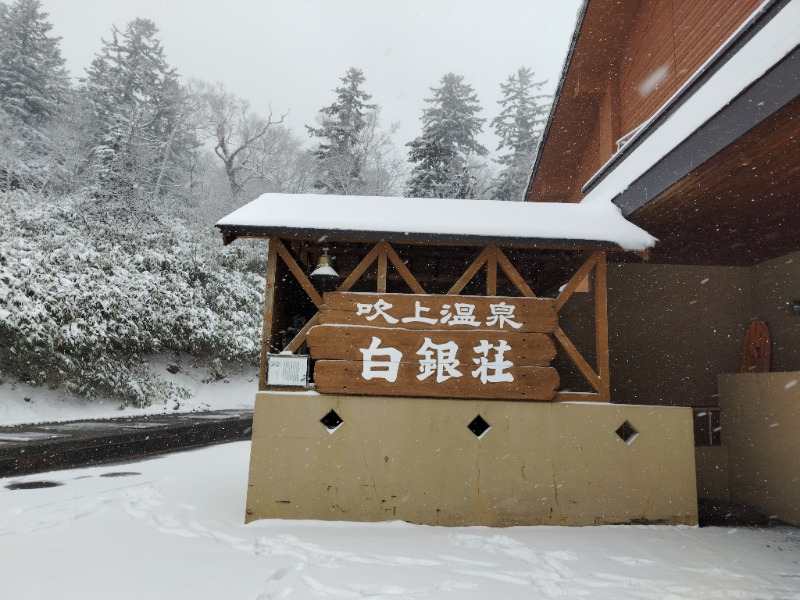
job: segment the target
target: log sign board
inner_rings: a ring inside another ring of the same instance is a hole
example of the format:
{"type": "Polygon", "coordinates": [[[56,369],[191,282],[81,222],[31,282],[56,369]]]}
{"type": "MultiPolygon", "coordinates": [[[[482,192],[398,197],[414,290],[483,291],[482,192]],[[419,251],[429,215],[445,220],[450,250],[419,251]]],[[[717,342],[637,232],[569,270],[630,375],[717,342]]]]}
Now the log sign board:
{"type": "Polygon", "coordinates": [[[307,340],[311,356],[315,360],[314,379],[318,392],[363,395],[384,395],[479,399],[553,400],[559,383],[559,374],[549,364],[557,352],[550,333],[557,327],[557,316],[552,299],[468,296],[340,293],[327,293],[320,311],[320,324],[310,329],[307,340]]]}

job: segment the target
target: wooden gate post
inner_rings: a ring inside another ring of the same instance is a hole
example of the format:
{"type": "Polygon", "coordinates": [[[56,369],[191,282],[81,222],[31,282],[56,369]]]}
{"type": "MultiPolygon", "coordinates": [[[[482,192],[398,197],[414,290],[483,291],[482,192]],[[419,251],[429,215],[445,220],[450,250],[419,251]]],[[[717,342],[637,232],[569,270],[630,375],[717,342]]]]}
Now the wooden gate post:
{"type": "Polygon", "coordinates": [[[277,266],[277,238],[270,238],[268,242],[268,248],[265,277],[266,281],[265,286],[265,298],[261,342],[260,368],[259,373],[259,391],[265,391],[267,388],[267,355],[269,352],[269,343],[272,335],[273,315],[277,266]]]}
{"type": "Polygon", "coordinates": [[[609,355],[609,333],[607,307],[607,273],[606,252],[600,252],[595,268],[594,294],[595,314],[595,329],[597,365],[600,382],[600,389],[598,390],[604,401],[610,401],[610,378],[609,355]]]}

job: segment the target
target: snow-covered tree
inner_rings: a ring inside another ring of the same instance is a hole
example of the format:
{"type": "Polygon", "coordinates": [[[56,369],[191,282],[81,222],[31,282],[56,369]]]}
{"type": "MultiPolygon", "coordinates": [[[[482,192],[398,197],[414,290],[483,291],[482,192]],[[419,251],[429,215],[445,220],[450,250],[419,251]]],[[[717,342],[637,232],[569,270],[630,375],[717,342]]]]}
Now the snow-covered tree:
{"type": "Polygon", "coordinates": [[[262,193],[270,192],[279,193],[308,193],[314,190],[313,185],[316,180],[315,159],[308,151],[305,145],[306,140],[290,128],[280,125],[267,131],[262,148],[269,161],[265,177],[257,192],[262,193]]]}
{"type": "Polygon", "coordinates": [[[360,69],[350,68],[341,79],[342,85],[334,90],[338,97],[333,104],[320,110],[317,128],[307,126],[310,135],[322,139],[318,147],[313,153],[318,160],[320,172],[315,187],[331,194],[363,194],[364,174],[362,168],[364,160],[363,148],[359,148],[359,135],[368,124],[368,114],[377,107],[367,102],[372,98],[361,87],[365,80],[363,73],[360,69]]]}
{"type": "Polygon", "coordinates": [[[60,38],[50,36],[51,25],[38,0],[18,0],[10,6],[3,5],[0,11],[0,147],[0,178],[6,190],[13,186],[27,187],[32,183],[38,183],[47,178],[48,140],[43,128],[56,114],[69,91],[68,78],[59,49],[60,38]]]}
{"type": "Polygon", "coordinates": [[[18,0],[0,14],[0,106],[8,114],[26,124],[40,124],[53,116],[68,90],[68,80],[59,48],[60,38],[48,35],[52,26],[47,20],[48,15],[42,12],[39,0],[18,0]]]}
{"type": "Polygon", "coordinates": [[[412,197],[433,197],[472,198],[476,195],[473,177],[470,172],[468,158],[473,155],[482,156],[487,154],[486,148],[475,139],[481,132],[485,120],[476,115],[482,110],[473,88],[463,82],[463,77],[449,72],[442,78],[440,87],[431,89],[433,96],[425,100],[430,106],[424,109],[422,118],[423,130],[421,136],[409,143],[409,162],[414,163],[406,194],[412,197]]]}
{"type": "Polygon", "coordinates": [[[254,308],[263,303],[263,264],[253,273],[247,266],[263,251],[255,245],[224,248],[208,232],[208,222],[196,229],[177,219],[147,222],[136,228],[114,221],[103,222],[84,220],[76,197],[45,197],[18,190],[9,193],[0,215],[0,378],[57,386],[75,395],[113,395],[138,405],[184,397],[188,391],[155,376],[147,364],[154,353],[190,353],[197,362],[220,360],[253,363],[258,359],[261,320],[254,308]]]}
{"type": "Polygon", "coordinates": [[[268,145],[270,128],[282,123],[287,113],[274,120],[271,106],[266,119],[250,109],[248,102],[226,91],[222,84],[211,86],[195,81],[196,93],[202,100],[202,108],[201,127],[207,136],[214,144],[214,152],[223,164],[232,195],[237,198],[247,184],[266,178],[271,153],[268,145]]]}
{"type": "Polygon", "coordinates": [[[362,162],[357,168],[361,175],[361,186],[356,189],[356,193],[364,195],[381,196],[393,196],[402,194],[402,189],[408,172],[406,160],[397,151],[393,140],[400,126],[399,122],[391,123],[388,128],[383,128],[381,122],[381,108],[376,106],[365,115],[365,123],[357,137],[354,155],[362,162]]]}
{"type": "Polygon", "coordinates": [[[534,72],[529,68],[522,67],[501,86],[503,97],[498,103],[502,106],[501,113],[490,122],[500,141],[497,149],[509,151],[496,160],[503,167],[494,184],[493,195],[495,199],[520,201],[524,199],[525,190],[530,176],[537,144],[546,120],[550,96],[538,93],[547,81],[534,82],[534,72]]]}
{"type": "Polygon", "coordinates": [[[110,41],[103,40],[102,48],[93,61],[84,80],[83,95],[93,114],[91,163],[93,195],[103,205],[102,210],[111,210],[117,214],[140,210],[162,195],[168,184],[177,184],[169,179],[180,173],[168,166],[181,161],[181,155],[194,149],[195,140],[187,121],[186,97],[174,69],[167,64],[155,24],[148,19],[135,19],[121,32],[114,26],[110,41]]]}

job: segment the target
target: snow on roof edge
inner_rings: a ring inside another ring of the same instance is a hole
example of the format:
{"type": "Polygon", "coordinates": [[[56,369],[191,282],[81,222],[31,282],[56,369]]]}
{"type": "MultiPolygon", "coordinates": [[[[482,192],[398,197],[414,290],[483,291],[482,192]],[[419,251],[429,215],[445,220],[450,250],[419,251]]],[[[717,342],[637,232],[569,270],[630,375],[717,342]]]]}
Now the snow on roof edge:
{"type": "Polygon", "coordinates": [[[411,241],[503,239],[519,243],[581,241],[591,245],[614,244],[625,250],[640,251],[653,247],[656,240],[646,232],[625,219],[618,208],[609,202],[584,204],[540,203],[428,198],[409,198],[362,196],[342,196],[307,194],[265,194],[219,220],[215,225],[225,233],[239,235],[293,234],[334,232],[340,235],[344,232],[379,234],[411,241]]]}

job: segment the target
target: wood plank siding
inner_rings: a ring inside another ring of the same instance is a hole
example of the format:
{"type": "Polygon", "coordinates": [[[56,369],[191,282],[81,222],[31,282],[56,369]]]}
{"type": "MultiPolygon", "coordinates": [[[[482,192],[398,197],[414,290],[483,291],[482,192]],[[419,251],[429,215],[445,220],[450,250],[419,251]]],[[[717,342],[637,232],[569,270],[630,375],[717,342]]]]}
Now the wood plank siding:
{"type": "Polygon", "coordinates": [[[694,0],[644,0],[619,66],[621,123],[623,135],[643,123],[681,87],[706,60],[762,2],[762,0],[738,0],[734,2],[698,2],[694,0]],[[663,68],[663,80],[657,77],[663,68]]]}
{"type": "Polygon", "coordinates": [[[729,2],[698,2],[694,0],[590,0],[577,43],[558,101],[529,195],[530,201],[576,202],[582,200],[581,187],[615,152],[617,140],[643,123],[683,85],[760,4],[763,0],[736,0],[729,2]]]}

